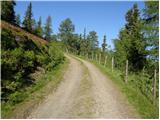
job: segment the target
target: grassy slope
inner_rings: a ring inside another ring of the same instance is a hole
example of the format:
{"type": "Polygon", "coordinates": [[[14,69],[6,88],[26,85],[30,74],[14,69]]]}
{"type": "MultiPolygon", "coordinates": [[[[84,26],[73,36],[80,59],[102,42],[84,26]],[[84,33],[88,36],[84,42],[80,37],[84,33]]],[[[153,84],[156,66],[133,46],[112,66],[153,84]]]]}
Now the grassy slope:
{"type": "MultiPolygon", "coordinates": [[[[38,78],[35,84],[28,88],[27,89],[24,93],[24,91],[20,93],[16,94],[16,96],[14,96],[15,101],[21,101],[19,102],[14,104],[12,103],[1,103],[1,117],[4,118],[23,118],[27,117],[27,116],[36,105],[40,102],[52,91],[57,88],[57,87],[62,79],[61,79],[66,68],[67,68],[69,62],[67,59],[64,63],[59,65],[55,68],[50,71],[45,73],[41,73],[41,75],[38,75],[38,78]]],[[[16,36],[21,38],[22,39],[26,39],[27,36],[28,40],[32,40],[36,45],[38,47],[41,49],[46,45],[49,43],[43,39],[32,34],[24,30],[19,27],[13,25],[7,22],[3,21],[1,21],[1,27],[10,31],[16,36]]]]}
{"type": "Polygon", "coordinates": [[[65,64],[61,64],[51,71],[50,72],[46,72],[38,81],[37,84],[31,87],[25,92],[22,94],[24,95],[23,102],[20,103],[13,106],[11,104],[3,105],[2,103],[2,118],[26,118],[28,115],[34,108],[37,105],[51,92],[56,89],[60,82],[61,82],[62,78],[62,77],[64,73],[67,68],[69,61],[67,60],[63,63],[65,64]]]}
{"type": "Polygon", "coordinates": [[[46,45],[49,43],[47,41],[35,35],[30,33],[19,27],[11,24],[5,21],[1,20],[1,28],[4,29],[2,28],[6,29],[11,30],[13,34],[14,34],[20,37],[24,37],[24,36],[29,38],[34,42],[38,43],[40,45],[46,45]]]}
{"type": "MultiPolygon", "coordinates": [[[[120,72],[116,70],[112,73],[110,68],[105,67],[102,65],[101,65],[94,61],[88,60],[89,61],[99,68],[102,72],[103,73],[113,81],[117,86],[124,94],[128,99],[128,100],[135,108],[139,114],[140,114],[141,118],[158,118],[159,114],[158,108],[154,106],[151,102],[136,89],[129,85],[126,85],[122,80],[120,76],[120,72]]],[[[85,58],[81,57],[79,57],[83,59],[85,58]]]]}

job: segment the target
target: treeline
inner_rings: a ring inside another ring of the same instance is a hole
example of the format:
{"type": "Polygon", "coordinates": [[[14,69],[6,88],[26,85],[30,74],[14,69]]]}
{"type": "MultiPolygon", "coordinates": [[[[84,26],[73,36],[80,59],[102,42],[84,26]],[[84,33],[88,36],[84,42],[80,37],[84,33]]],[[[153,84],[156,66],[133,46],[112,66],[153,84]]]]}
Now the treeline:
{"type": "Polygon", "coordinates": [[[74,33],[75,29],[75,27],[71,20],[68,17],[67,19],[61,22],[59,29],[59,33],[58,35],[60,39],[65,45],[67,49],[68,50],[72,52],[74,52],[78,54],[82,54],[91,53],[94,51],[100,51],[100,48],[98,46],[98,37],[96,31],[90,31],[87,35],[86,33],[86,29],[84,29],[84,33],[79,35],[79,34],[74,33]]]}
{"type": "Polygon", "coordinates": [[[68,50],[74,51],[78,54],[87,54],[91,55],[93,51],[94,52],[111,53],[114,57],[115,55],[115,60],[117,63],[116,67],[120,67],[124,66],[126,60],[129,60],[130,63],[129,66],[130,71],[137,72],[141,71],[142,69],[146,69],[151,70],[155,69],[156,68],[158,69],[158,52],[159,48],[158,41],[159,30],[158,32],[159,26],[158,22],[159,17],[159,13],[158,10],[159,6],[157,1],[151,2],[145,2],[145,7],[142,12],[143,16],[140,16],[140,12],[136,3],[133,7],[127,12],[125,17],[126,21],[126,22],[125,26],[121,29],[119,33],[119,37],[116,39],[114,39],[114,46],[115,46],[114,50],[110,51],[107,48],[109,47],[106,42],[106,35],[104,35],[103,43],[102,43],[101,47],[99,47],[98,42],[98,37],[96,31],[90,31],[87,35],[86,33],[86,29],[84,29],[84,33],[82,34],[76,34],[74,33],[75,27],[71,20],[69,19],[64,20],[60,25],[59,30],[59,36],[61,41],[67,45],[68,50]],[[151,67],[154,68],[150,69],[151,67]]]}
{"type": "Polygon", "coordinates": [[[21,27],[29,32],[30,32],[49,41],[55,40],[56,41],[62,41],[67,47],[68,48],[73,51],[75,50],[80,52],[83,53],[89,52],[93,50],[98,50],[98,37],[96,32],[94,31],[90,31],[88,35],[86,35],[86,29],[84,29],[84,31],[83,36],[81,33],[80,35],[75,33],[75,27],[71,20],[68,18],[61,22],[59,28],[59,32],[57,35],[53,35],[52,24],[52,20],[51,16],[48,16],[47,20],[46,18],[46,22],[43,26],[42,24],[42,20],[40,15],[38,22],[33,17],[32,7],[32,3],[30,2],[25,13],[25,16],[22,22],[21,21],[20,16],[19,14],[15,15],[14,8],[14,6],[17,4],[13,1],[3,1],[2,4],[2,20],[4,20],[13,24],[21,27]]]}
{"type": "Polygon", "coordinates": [[[96,31],[90,31],[87,35],[86,33],[86,29],[84,29],[84,33],[82,34],[76,34],[74,33],[75,27],[71,20],[69,19],[64,20],[60,25],[59,30],[59,35],[60,39],[67,47],[69,51],[75,52],[78,54],[86,54],[90,55],[94,52],[98,52],[108,54],[113,54],[111,55],[115,57],[116,64],[117,62],[116,67],[120,68],[125,65],[125,61],[128,60],[130,61],[129,67],[130,71],[134,72],[138,72],[144,69],[152,70],[152,72],[154,68],[158,69],[158,64],[159,58],[158,53],[159,47],[158,40],[159,30],[158,32],[159,26],[158,22],[159,18],[159,14],[158,10],[159,6],[157,1],[151,2],[145,2],[145,7],[142,12],[143,16],[140,16],[140,12],[136,3],[133,7],[127,12],[125,17],[126,21],[126,23],[124,27],[120,30],[119,35],[117,39],[114,39],[114,44],[115,48],[111,51],[107,48],[109,47],[106,42],[106,35],[104,35],[103,43],[102,44],[100,48],[99,46],[98,37],[96,31]]]}
{"type": "Polygon", "coordinates": [[[53,35],[52,34],[53,30],[52,32],[52,20],[51,16],[48,16],[46,20],[46,22],[44,26],[42,26],[42,21],[41,16],[40,16],[38,21],[36,21],[33,17],[32,7],[32,3],[30,2],[25,13],[25,17],[24,17],[23,21],[21,21],[21,17],[20,14],[15,15],[14,8],[15,4],[16,5],[15,1],[3,1],[2,4],[2,12],[1,16],[2,20],[4,20],[20,27],[21,27],[27,31],[38,36],[43,38],[44,39],[48,40],[46,41],[55,40],[55,36],[53,35]]]}
{"type": "Polygon", "coordinates": [[[60,31],[58,35],[60,39],[66,46],[66,50],[75,54],[89,57],[90,58],[96,58],[98,61],[99,57],[101,61],[105,62],[105,58],[107,57],[107,61],[106,65],[111,66],[111,61],[115,62],[113,68],[122,71],[121,77],[123,78],[125,77],[126,61],[128,61],[128,74],[135,75],[134,80],[131,80],[134,85],[140,89],[142,93],[152,101],[153,95],[154,95],[156,99],[159,97],[158,94],[159,85],[158,76],[159,71],[158,70],[159,58],[158,54],[159,48],[159,40],[158,42],[159,36],[159,8],[158,1],[145,1],[145,7],[141,12],[138,8],[138,4],[134,4],[132,8],[128,10],[125,16],[126,23],[124,27],[120,30],[118,38],[114,39],[114,49],[109,51],[109,47],[107,44],[106,35],[104,35],[103,42],[99,48],[98,37],[96,31],[91,31],[87,34],[85,28],[83,34],[77,34],[73,31],[75,31],[75,27],[71,20],[69,19],[64,20],[60,25],[59,30],[60,31]]]}

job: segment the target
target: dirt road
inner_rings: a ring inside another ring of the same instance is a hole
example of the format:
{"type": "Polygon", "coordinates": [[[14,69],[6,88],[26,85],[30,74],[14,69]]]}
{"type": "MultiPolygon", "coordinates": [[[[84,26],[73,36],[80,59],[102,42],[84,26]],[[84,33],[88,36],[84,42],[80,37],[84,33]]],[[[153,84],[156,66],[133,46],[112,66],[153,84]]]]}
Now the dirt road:
{"type": "Polygon", "coordinates": [[[34,110],[28,118],[139,118],[137,113],[135,111],[132,106],[130,106],[126,99],[111,81],[97,68],[92,64],[91,63],[84,60],[78,60],[73,57],[67,55],[67,57],[70,61],[70,64],[68,69],[64,75],[63,80],[58,89],[54,92],[49,95],[47,99],[34,110]]]}

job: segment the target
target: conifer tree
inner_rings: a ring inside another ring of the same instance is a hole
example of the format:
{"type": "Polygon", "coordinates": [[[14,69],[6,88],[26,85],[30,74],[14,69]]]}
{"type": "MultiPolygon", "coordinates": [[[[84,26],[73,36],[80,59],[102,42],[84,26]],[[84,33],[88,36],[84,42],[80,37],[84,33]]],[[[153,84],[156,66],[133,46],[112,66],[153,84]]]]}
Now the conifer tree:
{"type": "Polygon", "coordinates": [[[37,35],[37,23],[35,19],[32,19],[32,31],[31,32],[37,35]]]}
{"type": "Polygon", "coordinates": [[[15,15],[14,6],[16,5],[15,1],[11,0],[13,1],[2,1],[1,4],[1,19],[14,24],[15,22],[15,15]]]}
{"type": "Polygon", "coordinates": [[[87,36],[88,37],[86,34],[86,28],[84,28],[83,35],[83,37],[81,33],[81,38],[80,49],[81,54],[83,54],[83,55],[87,53],[89,53],[91,46],[89,43],[87,36]]]}
{"type": "Polygon", "coordinates": [[[15,20],[17,25],[20,26],[21,25],[20,14],[17,14],[15,20]]]}
{"type": "Polygon", "coordinates": [[[98,47],[98,37],[96,32],[94,31],[90,31],[87,37],[88,45],[89,49],[88,47],[88,51],[91,51],[89,52],[96,50],[98,47]]]}
{"type": "Polygon", "coordinates": [[[41,36],[39,37],[43,37],[43,35],[42,22],[41,17],[39,17],[39,19],[36,25],[36,27],[35,31],[36,35],[41,36]]]}
{"type": "Polygon", "coordinates": [[[107,44],[106,43],[106,35],[104,35],[104,37],[102,45],[102,49],[103,53],[105,53],[107,44]]]}
{"type": "Polygon", "coordinates": [[[83,39],[86,40],[86,28],[84,28],[83,39]]]}
{"type": "Polygon", "coordinates": [[[52,21],[51,16],[48,16],[46,20],[46,23],[44,29],[44,36],[46,40],[50,40],[51,39],[52,27],[51,29],[52,25],[52,21]]]}
{"type": "Polygon", "coordinates": [[[118,40],[115,40],[115,46],[117,58],[118,59],[120,60],[116,60],[122,62],[120,63],[125,63],[125,60],[128,59],[130,63],[129,65],[130,70],[135,71],[135,72],[143,69],[144,66],[146,61],[146,53],[145,48],[146,50],[146,44],[143,35],[141,31],[142,30],[141,25],[140,15],[137,4],[134,4],[133,8],[129,10],[126,14],[125,18],[127,23],[125,24],[125,28],[120,31],[119,38],[118,40]]]}
{"type": "Polygon", "coordinates": [[[139,12],[137,4],[134,4],[133,8],[127,13],[126,17],[127,23],[125,28],[126,28],[127,33],[129,40],[128,46],[127,44],[126,44],[128,47],[127,53],[127,57],[130,62],[131,68],[133,71],[142,70],[145,64],[146,60],[146,53],[145,48],[146,50],[146,45],[143,35],[141,31],[142,30],[141,25],[140,16],[140,12],[139,12]]]}
{"type": "Polygon", "coordinates": [[[80,53],[84,55],[84,54],[86,50],[86,43],[87,41],[83,39],[84,37],[83,38],[81,33],[80,36],[80,53]]]}
{"type": "Polygon", "coordinates": [[[143,27],[144,29],[143,30],[145,38],[147,43],[147,47],[149,48],[148,52],[149,58],[155,61],[158,61],[159,59],[158,50],[159,52],[159,2],[157,1],[146,1],[145,3],[145,7],[143,17],[144,15],[143,20],[144,24],[143,27]]]}
{"type": "Polygon", "coordinates": [[[26,11],[23,23],[24,28],[30,32],[34,31],[33,30],[33,21],[32,16],[33,18],[32,7],[32,3],[30,2],[28,6],[27,11],[26,11]]]}
{"type": "Polygon", "coordinates": [[[71,42],[69,41],[72,41],[73,35],[75,29],[74,25],[70,19],[68,18],[66,19],[65,20],[61,22],[59,29],[60,34],[59,32],[60,38],[64,44],[66,44],[68,47],[71,42]]]}

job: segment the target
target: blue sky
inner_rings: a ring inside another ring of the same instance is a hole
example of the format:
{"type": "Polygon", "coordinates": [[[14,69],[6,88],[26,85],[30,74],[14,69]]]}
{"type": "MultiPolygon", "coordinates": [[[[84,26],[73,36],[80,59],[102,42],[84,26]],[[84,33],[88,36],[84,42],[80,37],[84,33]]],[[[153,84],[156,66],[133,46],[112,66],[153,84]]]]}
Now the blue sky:
{"type": "MultiPolygon", "coordinates": [[[[75,25],[76,33],[83,33],[85,26],[88,34],[88,32],[94,30],[98,33],[99,46],[101,46],[103,39],[104,34],[106,34],[107,38],[107,44],[111,46],[112,49],[114,45],[113,44],[112,39],[117,38],[119,30],[124,26],[125,22],[125,15],[128,10],[132,7],[135,2],[138,4],[140,10],[144,9],[144,2],[142,1],[131,1],[133,2],[125,1],[105,1],[97,2],[99,1],[89,2],[84,1],[78,2],[74,1],[70,2],[58,1],[60,2],[52,1],[34,1],[33,3],[32,1],[33,11],[33,16],[37,21],[40,15],[41,17],[42,15],[42,22],[45,23],[47,17],[49,14],[52,18],[52,24],[53,32],[55,35],[58,31],[58,29],[60,22],[67,18],[70,18],[74,24],[75,25]]],[[[21,15],[21,19],[23,19],[26,10],[29,3],[30,2],[24,1],[16,1],[15,12],[21,15]]]]}

